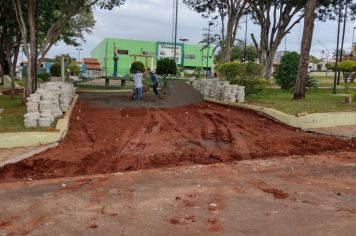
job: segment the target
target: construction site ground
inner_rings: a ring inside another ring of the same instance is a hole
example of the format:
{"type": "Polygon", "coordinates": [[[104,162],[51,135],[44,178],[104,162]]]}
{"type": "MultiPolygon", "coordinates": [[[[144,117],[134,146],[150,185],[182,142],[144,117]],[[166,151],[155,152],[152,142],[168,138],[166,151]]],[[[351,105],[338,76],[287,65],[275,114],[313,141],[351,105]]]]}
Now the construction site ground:
{"type": "Polygon", "coordinates": [[[250,111],[207,103],[188,85],[176,81],[164,87],[160,99],[148,92],[142,102],[129,101],[130,94],[82,94],[73,112],[68,136],[56,147],[17,163],[8,165],[0,169],[0,235],[208,235],[356,235],[356,141],[304,132],[283,125],[250,111]],[[176,86],[184,90],[173,91],[176,86]]]}

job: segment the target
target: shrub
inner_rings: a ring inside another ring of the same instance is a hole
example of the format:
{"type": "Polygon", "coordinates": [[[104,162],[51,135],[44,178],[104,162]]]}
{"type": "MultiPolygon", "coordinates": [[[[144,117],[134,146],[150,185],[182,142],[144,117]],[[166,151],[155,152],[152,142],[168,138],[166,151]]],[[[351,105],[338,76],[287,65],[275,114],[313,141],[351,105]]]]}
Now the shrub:
{"type": "Polygon", "coordinates": [[[55,63],[51,65],[50,72],[54,77],[60,77],[61,75],[61,64],[59,63],[55,63]]]}
{"type": "Polygon", "coordinates": [[[310,88],[316,88],[318,87],[318,83],[317,80],[313,79],[311,76],[307,75],[305,82],[305,87],[310,88]]]}
{"type": "Polygon", "coordinates": [[[334,71],[335,69],[335,64],[333,63],[328,63],[324,66],[326,66],[327,70],[331,70],[334,71]]]}
{"type": "Polygon", "coordinates": [[[144,73],[145,71],[145,67],[143,63],[139,61],[136,61],[132,63],[130,69],[130,73],[133,74],[137,72],[139,72],[144,73]]]}
{"type": "Polygon", "coordinates": [[[159,76],[160,75],[164,77],[167,77],[168,75],[172,75],[172,76],[177,74],[177,67],[176,63],[173,59],[165,58],[164,58],[157,61],[157,67],[156,72],[159,76]]]}
{"type": "Polygon", "coordinates": [[[300,57],[299,57],[298,53],[294,52],[287,52],[282,58],[277,72],[275,78],[277,84],[281,86],[282,89],[289,89],[294,87],[296,79],[297,79],[299,60],[300,57]]]}
{"type": "Polygon", "coordinates": [[[245,91],[247,95],[258,93],[264,90],[266,86],[267,82],[263,78],[263,66],[254,63],[242,64],[235,62],[230,62],[221,65],[218,70],[219,73],[222,78],[229,81],[231,85],[232,84],[237,84],[241,86],[245,86],[245,91]]]}
{"type": "Polygon", "coordinates": [[[38,79],[39,78],[44,82],[49,82],[51,79],[51,73],[50,73],[44,72],[46,73],[42,73],[38,75],[38,79]]]}
{"type": "Polygon", "coordinates": [[[69,64],[69,65],[70,74],[73,76],[79,76],[81,72],[81,70],[80,66],[73,62],[69,64]]]}
{"type": "Polygon", "coordinates": [[[342,72],[343,74],[345,86],[345,89],[348,90],[350,81],[351,81],[354,79],[354,75],[356,71],[356,61],[350,60],[346,60],[341,62],[337,65],[337,70],[342,72]]]}

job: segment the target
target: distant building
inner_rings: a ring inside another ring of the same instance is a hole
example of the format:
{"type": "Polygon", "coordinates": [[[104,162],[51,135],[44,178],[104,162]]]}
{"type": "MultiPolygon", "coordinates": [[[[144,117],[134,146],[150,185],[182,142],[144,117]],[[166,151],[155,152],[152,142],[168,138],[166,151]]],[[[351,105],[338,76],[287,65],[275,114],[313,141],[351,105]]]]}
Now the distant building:
{"type": "MultiPolygon", "coordinates": [[[[155,69],[157,61],[162,58],[174,58],[174,45],[169,42],[159,42],[135,40],[126,39],[106,38],[92,50],[91,54],[92,58],[96,58],[100,61],[100,65],[103,73],[110,76],[113,75],[114,69],[114,48],[116,47],[118,55],[118,75],[123,76],[129,74],[131,63],[135,61],[141,61],[148,67],[155,69]]],[[[185,69],[192,70],[199,68],[212,70],[213,66],[213,51],[211,47],[209,53],[209,58],[207,58],[207,49],[202,50],[202,46],[198,45],[182,44],[178,43],[176,47],[176,61],[178,65],[185,68],[185,69]]]]}
{"type": "Polygon", "coordinates": [[[83,61],[82,68],[82,74],[86,74],[89,77],[97,77],[102,76],[102,72],[101,65],[99,60],[95,58],[83,58],[82,61],[83,61]]]}

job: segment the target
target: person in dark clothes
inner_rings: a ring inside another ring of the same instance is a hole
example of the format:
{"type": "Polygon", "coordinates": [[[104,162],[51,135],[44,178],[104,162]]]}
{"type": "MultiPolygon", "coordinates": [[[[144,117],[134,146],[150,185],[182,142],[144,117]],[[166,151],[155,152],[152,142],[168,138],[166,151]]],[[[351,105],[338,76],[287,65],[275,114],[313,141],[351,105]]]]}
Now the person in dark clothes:
{"type": "Polygon", "coordinates": [[[147,70],[150,75],[151,81],[152,79],[153,86],[153,90],[156,95],[158,95],[159,77],[158,79],[157,73],[156,75],[149,67],[147,70]]]}

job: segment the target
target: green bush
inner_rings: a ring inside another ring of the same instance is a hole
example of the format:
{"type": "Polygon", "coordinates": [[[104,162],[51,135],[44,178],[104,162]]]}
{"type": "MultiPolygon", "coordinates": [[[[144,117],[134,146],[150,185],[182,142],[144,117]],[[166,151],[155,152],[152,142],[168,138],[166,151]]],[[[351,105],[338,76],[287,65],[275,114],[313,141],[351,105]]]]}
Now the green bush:
{"type": "Polygon", "coordinates": [[[143,63],[139,61],[136,61],[132,63],[130,69],[130,73],[133,74],[137,72],[139,72],[144,73],[145,71],[145,67],[143,63]]]}
{"type": "Polygon", "coordinates": [[[313,79],[311,76],[307,75],[305,82],[305,87],[310,88],[316,88],[318,87],[318,83],[317,80],[313,79]]]}
{"type": "Polygon", "coordinates": [[[51,65],[50,72],[54,77],[60,77],[61,75],[61,64],[59,63],[55,63],[51,65]]]}
{"type": "Polygon", "coordinates": [[[346,60],[341,62],[337,65],[337,70],[342,72],[343,74],[345,86],[345,88],[348,92],[349,87],[349,83],[354,80],[354,76],[356,71],[356,61],[350,60],[346,60]]]}
{"type": "Polygon", "coordinates": [[[70,73],[73,76],[79,76],[81,72],[81,69],[79,65],[78,66],[75,62],[71,62],[73,63],[70,63],[68,69],[69,67],[70,73]]]}
{"type": "Polygon", "coordinates": [[[333,63],[328,63],[324,66],[326,66],[327,70],[331,70],[334,71],[335,69],[335,64],[333,63]]]}
{"type": "Polygon", "coordinates": [[[44,72],[46,73],[42,73],[38,75],[38,79],[39,78],[44,82],[49,82],[51,79],[51,73],[50,73],[44,72]]]}
{"type": "Polygon", "coordinates": [[[263,78],[263,66],[254,63],[242,64],[235,62],[230,62],[221,65],[218,69],[220,75],[224,80],[228,80],[232,84],[236,84],[241,86],[245,86],[245,91],[246,95],[255,94],[260,92],[264,90],[266,86],[267,82],[263,78]]]}
{"type": "Polygon", "coordinates": [[[173,76],[177,74],[177,67],[176,63],[173,59],[165,58],[157,61],[157,67],[156,72],[159,76],[160,75],[164,77],[168,77],[166,76],[171,75],[173,76]]]}
{"type": "Polygon", "coordinates": [[[299,60],[300,56],[295,52],[287,52],[282,58],[278,70],[276,74],[275,79],[278,85],[280,85],[282,89],[289,89],[294,87],[298,72],[299,60]]]}

